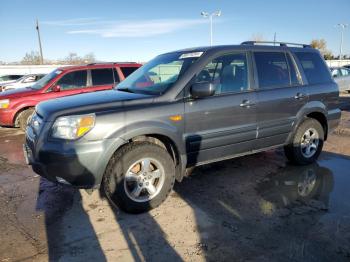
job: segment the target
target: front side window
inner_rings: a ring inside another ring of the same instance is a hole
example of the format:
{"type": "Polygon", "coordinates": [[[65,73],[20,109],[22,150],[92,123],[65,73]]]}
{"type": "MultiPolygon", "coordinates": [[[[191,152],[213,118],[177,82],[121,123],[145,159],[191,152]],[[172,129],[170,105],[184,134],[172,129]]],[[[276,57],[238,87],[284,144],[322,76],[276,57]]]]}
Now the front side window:
{"type": "Polygon", "coordinates": [[[314,52],[295,52],[295,54],[300,62],[309,84],[314,84],[327,83],[331,81],[331,76],[326,64],[325,64],[323,60],[319,54],[314,52]]]}
{"type": "Polygon", "coordinates": [[[24,83],[30,83],[35,81],[35,76],[30,76],[26,78],[23,82],[24,83]]]}
{"type": "Polygon", "coordinates": [[[290,75],[287,62],[285,53],[281,52],[255,52],[254,55],[256,66],[257,71],[258,75],[259,87],[263,89],[277,87],[285,87],[290,85],[290,75]]]}
{"type": "Polygon", "coordinates": [[[43,77],[33,85],[32,84],[31,88],[34,89],[38,90],[43,88],[44,87],[51,81],[56,77],[62,73],[62,71],[60,70],[55,70],[51,72],[43,77]]]}
{"type": "Polygon", "coordinates": [[[107,68],[103,69],[92,69],[91,72],[92,85],[94,86],[103,85],[113,85],[114,83],[113,73],[111,68],[107,68]]]}
{"type": "Polygon", "coordinates": [[[214,84],[215,90],[215,94],[230,93],[235,93],[244,91],[248,89],[248,73],[247,58],[245,53],[237,53],[235,54],[230,54],[222,56],[216,58],[212,61],[201,71],[197,74],[196,79],[196,83],[203,82],[210,82],[214,84]]]}
{"type": "Polygon", "coordinates": [[[331,72],[333,77],[338,77],[342,74],[340,74],[340,70],[338,69],[332,69],[331,72]]]}
{"type": "Polygon", "coordinates": [[[57,83],[57,85],[59,85],[61,90],[66,90],[82,88],[86,87],[87,83],[87,71],[85,70],[81,70],[83,71],[76,71],[65,74],[57,83]]]}
{"type": "Polygon", "coordinates": [[[175,84],[179,77],[187,70],[189,66],[201,56],[202,52],[185,53],[181,52],[175,52],[158,56],[134,72],[117,86],[117,90],[127,91],[136,93],[157,94],[161,94],[165,92],[175,84]]]}
{"type": "Polygon", "coordinates": [[[35,77],[35,81],[38,81],[46,75],[38,75],[35,77]]]}

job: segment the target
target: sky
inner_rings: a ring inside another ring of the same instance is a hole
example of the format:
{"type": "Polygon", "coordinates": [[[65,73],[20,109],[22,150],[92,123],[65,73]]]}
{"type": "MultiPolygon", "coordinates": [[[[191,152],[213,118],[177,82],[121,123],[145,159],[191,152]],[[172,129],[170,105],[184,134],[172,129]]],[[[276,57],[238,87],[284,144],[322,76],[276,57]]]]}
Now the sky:
{"type": "MultiPolygon", "coordinates": [[[[61,0],[57,1],[47,0],[1,0],[0,9],[0,61],[8,62],[19,61],[23,58],[26,52],[38,51],[37,33],[35,29],[35,19],[39,20],[44,59],[58,59],[66,57],[71,51],[81,56],[92,52],[99,61],[147,61],[157,55],[166,52],[184,48],[209,45],[209,20],[200,16],[201,11],[212,12],[222,10],[222,16],[214,18],[213,29],[214,45],[229,44],[238,44],[257,35],[261,36],[266,40],[272,40],[276,31],[277,41],[308,43],[313,39],[325,38],[328,47],[335,55],[339,55],[340,39],[340,29],[334,26],[339,23],[350,23],[350,0],[203,0],[131,0],[127,1],[111,0],[61,0]]],[[[343,54],[350,54],[350,26],[344,32],[343,54]]]]}

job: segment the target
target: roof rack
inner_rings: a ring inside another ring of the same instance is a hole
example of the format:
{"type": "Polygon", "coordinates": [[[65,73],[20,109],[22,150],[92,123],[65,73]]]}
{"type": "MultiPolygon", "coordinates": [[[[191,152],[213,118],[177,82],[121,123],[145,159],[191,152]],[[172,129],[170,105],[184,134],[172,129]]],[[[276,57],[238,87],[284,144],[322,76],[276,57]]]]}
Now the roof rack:
{"type": "Polygon", "coordinates": [[[293,46],[298,46],[304,48],[311,48],[311,45],[307,44],[292,43],[284,42],[265,41],[264,41],[244,41],[246,42],[242,42],[241,45],[252,45],[267,44],[271,44],[275,46],[278,45],[282,47],[293,46]]]}
{"type": "Polygon", "coordinates": [[[93,65],[98,65],[102,64],[100,65],[107,64],[136,64],[136,62],[96,62],[87,64],[88,66],[93,65]]]}

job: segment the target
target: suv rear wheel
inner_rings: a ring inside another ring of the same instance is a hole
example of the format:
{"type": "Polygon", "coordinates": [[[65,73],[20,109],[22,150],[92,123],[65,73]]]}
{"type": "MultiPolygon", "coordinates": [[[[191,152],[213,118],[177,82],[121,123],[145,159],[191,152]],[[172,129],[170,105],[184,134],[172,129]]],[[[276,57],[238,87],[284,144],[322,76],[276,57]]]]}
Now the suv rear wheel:
{"type": "Polygon", "coordinates": [[[322,150],[324,139],[324,132],[323,128],[319,122],[314,119],[308,118],[303,121],[296,131],[293,138],[292,144],[285,146],[285,153],[287,158],[293,163],[300,165],[304,165],[309,164],[316,161],[322,150]]]}
{"type": "Polygon", "coordinates": [[[175,181],[175,168],[174,161],[166,150],[159,146],[148,142],[137,142],[125,146],[114,155],[111,159],[106,170],[103,180],[103,188],[106,195],[112,204],[117,206],[126,212],[135,213],[139,213],[147,211],[160,205],[166,198],[172,189],[175,181]]]}

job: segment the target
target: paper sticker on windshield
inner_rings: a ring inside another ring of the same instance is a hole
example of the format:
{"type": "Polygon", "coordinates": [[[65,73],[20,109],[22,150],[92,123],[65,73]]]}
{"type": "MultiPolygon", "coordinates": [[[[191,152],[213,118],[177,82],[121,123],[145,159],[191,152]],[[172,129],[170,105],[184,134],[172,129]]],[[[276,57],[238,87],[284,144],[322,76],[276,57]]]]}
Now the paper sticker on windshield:
{"type": "Polygon", "coordinates": [[[193,52],[192,53],[188,53],[182,54],[179,58],[179,59],[190,58],[199,57],[204,53],[202,52],[193,52]]]}

